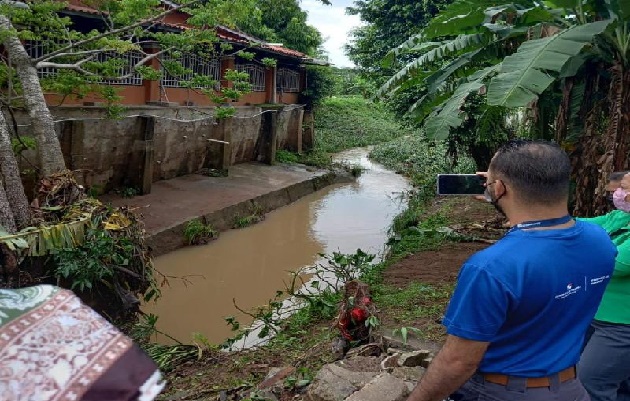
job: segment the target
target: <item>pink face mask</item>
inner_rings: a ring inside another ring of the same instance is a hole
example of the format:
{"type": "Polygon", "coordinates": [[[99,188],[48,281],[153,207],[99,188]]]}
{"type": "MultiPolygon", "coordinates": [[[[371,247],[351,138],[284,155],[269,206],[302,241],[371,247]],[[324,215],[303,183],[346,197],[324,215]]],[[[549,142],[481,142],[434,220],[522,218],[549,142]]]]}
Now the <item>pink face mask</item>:
{"type": "Polygon", "coordinates": [[[628,194],[626,191],[621,188],[619,188],[613,192],[613,200],[614,206],[618,209],[626,212],[630,212],[630,202],[627,202],[625,199],[628,194]]]}

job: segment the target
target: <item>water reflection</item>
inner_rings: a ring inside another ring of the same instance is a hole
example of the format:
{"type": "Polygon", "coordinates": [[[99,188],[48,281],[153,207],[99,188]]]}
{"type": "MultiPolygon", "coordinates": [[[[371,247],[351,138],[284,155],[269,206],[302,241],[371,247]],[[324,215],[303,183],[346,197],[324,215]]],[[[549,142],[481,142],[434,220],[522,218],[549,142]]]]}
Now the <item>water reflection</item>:
{"type": "Polygon", "coordinates": [[[332,186],[267,215],[265,221],[248,228],[226,232],[216,241],[205,246],[185,248],[155,259],[156,268],[164,274],[172,276],[188,276],[192,284],[175,279],[170,280],[171,286],[163,289],[163,295],[158,304],[147,305],[142,309],[159,316],[158,328],[183,342],[190,342],[193,331],[201,333],[214,343],[220,343],[231,333],[223,318],[230,315],[237,316],[242,323],[249,323],[246,317],[239,313],[233,305],[234,297],[240,307],[247,309],[264,304],[275,295],[276,290],[284,288],[284,282],[290,279],[288,272],[316,263],[318,253],[329,253],[333,251],[352,252],[359,248],[372,253],[381,253],[386,237],[386,232],[391,220],[403,206],[399,194],[408,188],[407,180],[367,160],[367,149],[357,149],[338,155],[340,159],[360,164],[368,170],[354,183],[332,186]]]}

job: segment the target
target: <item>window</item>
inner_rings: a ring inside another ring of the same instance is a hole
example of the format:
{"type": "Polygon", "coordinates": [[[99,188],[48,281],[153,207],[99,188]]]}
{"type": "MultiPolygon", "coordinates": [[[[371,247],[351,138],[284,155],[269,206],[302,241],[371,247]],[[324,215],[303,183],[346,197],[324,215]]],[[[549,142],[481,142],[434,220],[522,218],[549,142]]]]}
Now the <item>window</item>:
{"type": "Polygon", "coordinates": [[[236,70],[240,72],[248,72],[250,79],[250,83],[252,86],[252,90],[256,92],[265,92],[265,81],[266,71],[264,67],[259,65],[253,64],[236,64],[236,70]]]}
{"type": "MultiPolygon", "coordinates": [[[[44,42],[34,41],[29,41],[25,43],[25,49],[31,58],[36,59],[44,55],[49,53],[54,50],[58,46],[54,46],[51,44],[45,44],[44,42]]],[[[37,70],[38,78],[44,78],[56,75],[58,69],[51,67],[45,67],[37,70]]],[[[56,43],[55,45],[63,46],[66,43],[56,43]]]]}
{"type": "MultiPolygon", "coordinates": [[[[143,59],[142,53],[135,51],[131,51],[124,53],[117,53],[113,51],[107,51],[109,52],[98,53],[97,58],[97,62],[104,62],[111,59],[118,59],[122,61],[115,71],[115,76],[124,76],[131,73],[133,68],[143,59]]],[[[136,72],[123,79],[101,79],[99,83],[119,85],[134,85],[138,86],[142,85],[143,81],[142,77],[136,72]]]]}
{"type": "MultiPolygon", "coordinates": [[[[118,53],[114,51],[106,51],[108,52],[97,53],[94,60],[98,62],[103,62],[115,58],[121,60],[120,66],[115,70],[115,75],[121,76],[129,74],[137,63],[141,61],[143,57],[142,53],[135,51],[131,51],[124,53],[118,53]]],[[[30,57],[35,58],[41,57],[68,44],[67,42],[61,42],[49,43],[30,41],[25,44],[25,48],[30,57]]],[[[110,79],[101,79],[99,83],[119,85],[142,85],[142,77],[137,73],[135,73],[122,80],[110,79]]],[[[57,74],[57,69],[53,67],[46,67],[37,69],[38,78],[43,78],[50,77],[57,74]]],[[[71,62],[78,61],[80,56],[74,56],[71,62]]],[[[55,59],[51,61],[57,61],[62,64],[64,61],[60,59],[55,59]]]]}
{"type": "Polygon", "coordinates": [[[286,68],[279,68],[277,71],[276,86],[278,91],[285,92],[300,92],[300,72],[296,71],[286,68]]]}
{"type": "MultiPolygon", "coordinates": [[[[209,60],[203,57],[193,54],[186,53],[178,60],[170,58],[166,55],[162,56],[162,60],[167,61],[178,61],[186,71],[184,74],[177,76],[172,75],[162,67],[162,72],[161,85],[164,87],[190,87],[185,83],[191,80],[196,76],[206,76],[216,81],[214,86],[217,90],[220,85],[220,62],[217,58],[209,60]]],[[[193,86],[195,88],[208,87],[210,86],[193,86]]]]}

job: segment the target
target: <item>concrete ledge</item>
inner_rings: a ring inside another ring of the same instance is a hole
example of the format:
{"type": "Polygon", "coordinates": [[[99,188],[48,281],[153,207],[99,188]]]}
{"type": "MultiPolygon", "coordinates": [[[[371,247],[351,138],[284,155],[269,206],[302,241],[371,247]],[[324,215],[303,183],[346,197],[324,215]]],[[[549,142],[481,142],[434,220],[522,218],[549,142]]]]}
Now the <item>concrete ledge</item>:
{"type": "Polygon", "coordinates": [[[264,214],[294,202],[329,185],[339,182],[349,182],[348,178],[333,172],[328,172],[320,175],[315,175],[305,180],[290,185],[286,187],[270,191],[264,194],[222,208],[203,215],[188,218],[170,227],[156,230],[147,236],[147,242],[153,251],[153,256],[159,256],[176,250],[185,246],[184,232],[187,222],[200,218],[217,230],[224,231],[231,229],[236,218],[251,215],[257,208],[261,208],[264,214]]]}

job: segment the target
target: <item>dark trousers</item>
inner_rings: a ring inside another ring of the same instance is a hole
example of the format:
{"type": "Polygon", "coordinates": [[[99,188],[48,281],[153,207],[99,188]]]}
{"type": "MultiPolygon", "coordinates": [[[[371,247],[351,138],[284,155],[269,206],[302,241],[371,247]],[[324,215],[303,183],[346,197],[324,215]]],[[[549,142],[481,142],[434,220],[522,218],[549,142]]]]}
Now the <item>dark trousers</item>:
{"type": "Polygon", "coordinates": [[[594,320],[587,334],[586,345],[582,353],[578,368],[578,376],[591,396],[592,401],[630,401],[630,325],[610,324],[594,320]]]}
{"type": "Polygon", "coordinates": [[[539,388],[526,388],[526,379],[514,377],[510,377],[508,384],[505,386],[485,381],[481,374],[475,374],[472,378],[467,381],[460,389],[450,396],[450,399],[454,401],[590,401],[588,394],[578,379],[573,379],[560,383],[559,378],[556,376],[551,378],[551,386],[539,388]]]}

